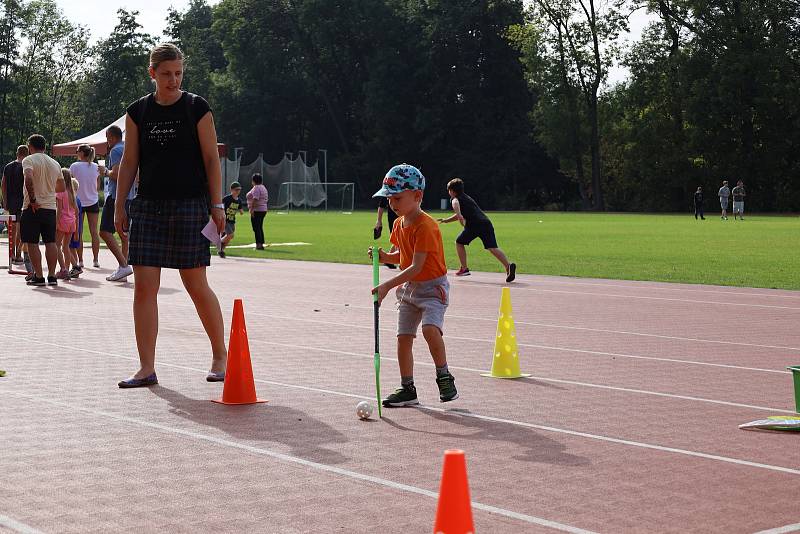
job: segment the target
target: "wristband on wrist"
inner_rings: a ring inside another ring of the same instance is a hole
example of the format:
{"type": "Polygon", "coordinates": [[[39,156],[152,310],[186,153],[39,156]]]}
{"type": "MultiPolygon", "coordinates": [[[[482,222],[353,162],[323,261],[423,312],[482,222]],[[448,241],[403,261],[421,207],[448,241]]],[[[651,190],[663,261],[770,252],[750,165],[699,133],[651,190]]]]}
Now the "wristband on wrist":
{"type": "Polygon", "coordinates": [[[212,204],[211,208],[222,209],[223,209],[224,211],[225,207],[223,203],[220,203],[216,204],[212,204]]]}

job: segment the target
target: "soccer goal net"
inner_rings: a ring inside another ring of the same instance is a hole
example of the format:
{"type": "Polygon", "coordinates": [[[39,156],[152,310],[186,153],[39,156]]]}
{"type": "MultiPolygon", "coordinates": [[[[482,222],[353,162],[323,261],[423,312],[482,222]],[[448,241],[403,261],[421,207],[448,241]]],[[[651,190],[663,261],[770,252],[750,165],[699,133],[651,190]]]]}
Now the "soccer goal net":
{"type": "Polygon", "coordinates": [[[330,211],[338,211],[344,213],[352,213],[354,208],[354,183],[332,182],[285,182],[280,184],[277,199],[274,205],[277,210],[288,211],[302,209],[312,209],[330,211]]]}

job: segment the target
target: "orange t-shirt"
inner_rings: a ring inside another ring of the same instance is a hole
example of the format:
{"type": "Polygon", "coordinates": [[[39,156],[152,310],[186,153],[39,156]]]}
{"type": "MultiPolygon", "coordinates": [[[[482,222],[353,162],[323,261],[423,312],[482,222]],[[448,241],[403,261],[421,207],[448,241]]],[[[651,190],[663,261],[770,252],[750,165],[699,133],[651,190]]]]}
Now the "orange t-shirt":
{"type": "Polygon", "coordinates": [[[446,275],[447,269],[445,264],[443,244],[439,227],[436,221],[423,211],[410,226],[403,227],[404,217],[399,217],[394,223],[390,241],[397,246],[400,252],[400,266],[403,270],[412,265],[414,253],[427,252],[427,256],[422,271],[412,281],[426,281],[446,275]]]}

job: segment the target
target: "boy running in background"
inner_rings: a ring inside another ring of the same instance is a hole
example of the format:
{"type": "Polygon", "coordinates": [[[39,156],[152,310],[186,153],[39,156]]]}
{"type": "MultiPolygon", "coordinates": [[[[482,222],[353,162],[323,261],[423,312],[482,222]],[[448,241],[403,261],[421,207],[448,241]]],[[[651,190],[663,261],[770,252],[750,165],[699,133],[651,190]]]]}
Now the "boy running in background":
{"type": "MultiPolygon", "coordinates": [[[[420,208],[426,179],[417,168],[407,164],[401,164],[391,168],[383,181],[383,187],[372,197],[388,197],[390,206],[398,216],[391,234],[391,243],[399,250],[389,253],[377,248],[380,262],[398,264],[401,270],[397,275],[372,289],[380,304],[391,289],[397,287],[396,294],[399,308],[397,342],[398,360],[401,377],[401,387],[382,401],[384,407],[397,407],[418,404],[413,374],[413,343],[418,327],[422,323],[422,332],[436,366],[436,379],[441,403],[459,398],[453,377],[449,372],[442,329],[448,302],[449,284],[447,279],[442,238],[436,222],[420,208]]],[[[369,253],[371,258],[374,250],[371,246],[369,253]]]]}
{"type": "Polygon", "coordinates": [[[242,189],[240,183],[235,181],[230,186],[231,194],[224,197],[223,200],[226,218],[225,227],[225,234],[222,240],[222,248],[218,253],[221,258],[225,258],[225,254],[224,249],[233,238],[235,233],[236,213],[243,214],[244,201],[239,197],[242,189]]]}
{"type": "Polygon", "coordinates": [[[476,238],[480,238],[485,248],[497,258],[504,267],[507,275],[506,282],[510,283],[515,279],[516,263],[511,263],[497,244],[492,223],[474,200],[464,192],[464,185],[462,179],[454,178],[447,185],[447,189],[452,201],[454,216],[437,220],[441,223],[448,223],[457,220],[461,223],[464,229],[456,239],[456,248],[460,263],[460,269],[456,272],[456,276],[466,276],[471,273],[467,265],[467,258],[466,247],[476,238]]]}

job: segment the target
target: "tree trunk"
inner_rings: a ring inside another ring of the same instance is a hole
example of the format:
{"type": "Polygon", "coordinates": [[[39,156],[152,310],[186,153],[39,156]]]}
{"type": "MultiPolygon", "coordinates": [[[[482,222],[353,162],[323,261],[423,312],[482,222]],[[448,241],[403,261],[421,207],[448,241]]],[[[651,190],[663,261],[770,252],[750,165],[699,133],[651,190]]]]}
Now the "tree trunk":
{"type": "Polygon", "coordinates": [[[590,140],[591,160],[593,203],[593,209],[599,211],[604,211],[604,203],[602,190],[601,167],[601,160],[599,130],[598,105],[596,91],[589,100],[588,105],[588,116],[591,126],[591,136],[590,140]]]}

